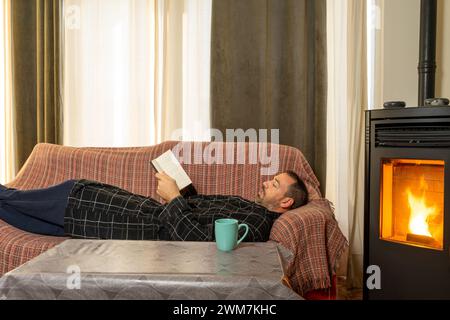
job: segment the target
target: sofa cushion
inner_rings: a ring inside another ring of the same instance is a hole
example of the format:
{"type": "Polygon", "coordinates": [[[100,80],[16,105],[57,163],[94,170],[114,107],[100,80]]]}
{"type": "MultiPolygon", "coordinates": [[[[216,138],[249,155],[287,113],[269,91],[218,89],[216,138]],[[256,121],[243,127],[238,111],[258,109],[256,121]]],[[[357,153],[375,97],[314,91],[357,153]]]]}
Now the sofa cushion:
{"type": "Polygon", "coordinates": [[[28,233],[15,228],[0,220],[0,276],[9,271],[23,264],[51,248],[64,241],[67,238],[44,236],[28,233]]]}

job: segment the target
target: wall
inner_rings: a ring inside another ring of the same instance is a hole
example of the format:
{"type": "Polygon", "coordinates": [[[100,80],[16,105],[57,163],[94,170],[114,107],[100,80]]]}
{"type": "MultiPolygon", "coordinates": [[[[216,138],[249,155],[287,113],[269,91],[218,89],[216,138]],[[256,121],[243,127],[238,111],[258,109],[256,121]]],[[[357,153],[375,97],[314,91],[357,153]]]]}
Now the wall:
{"type": "Polygon", "coordinates": [[[408,106],[417,106],[418,96],[418,73],[417,69],[419,60],[420,9],[420,0],[385,0],[384,3],[382,30],[383,35],[382,40],[382,59],[384,59],[384,63],[382,63],[382,101],[405,101],[408,106]]]}
{"type": "MultiPolygon", "coordinates": [[[[418,98],[418,73],[417,68],[419,60],[420,7],[420,0],[383,0],[383,17],[381,43],[381,66],[381,95],[381,103],[377,101],[377,108],[381,107],[382,101],[401,100],[406,101],[408,106],[416,106],[418,98]]],[[[437,43],[436,60],[437,64],[436,77],[436,97],[443,97],[450,98],[450,18],[450,0],[438,0],[437,43]]]]}
{"type": "Polygon", "coordinates": [[[436,96],[450,98],[450,19],[449,21],[450,13],[450,1],[446,0],[438,0],[438,12],[437,35],[437,56],[436,58],[437,62],[436,85],[436,96]]]}

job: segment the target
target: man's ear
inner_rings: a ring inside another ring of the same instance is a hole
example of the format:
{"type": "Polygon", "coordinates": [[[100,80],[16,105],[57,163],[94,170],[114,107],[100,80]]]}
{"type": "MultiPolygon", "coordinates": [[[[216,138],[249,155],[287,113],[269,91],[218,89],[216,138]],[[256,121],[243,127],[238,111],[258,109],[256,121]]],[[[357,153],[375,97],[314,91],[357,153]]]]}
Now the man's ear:
{"type": "Polygon", "coordinates": [[[289,209],[294,203],[294,202],[293,198],[288,197],[284,197],[286,198],[282,199],[280,204],[281,208],[285,209],[289,209]]]}

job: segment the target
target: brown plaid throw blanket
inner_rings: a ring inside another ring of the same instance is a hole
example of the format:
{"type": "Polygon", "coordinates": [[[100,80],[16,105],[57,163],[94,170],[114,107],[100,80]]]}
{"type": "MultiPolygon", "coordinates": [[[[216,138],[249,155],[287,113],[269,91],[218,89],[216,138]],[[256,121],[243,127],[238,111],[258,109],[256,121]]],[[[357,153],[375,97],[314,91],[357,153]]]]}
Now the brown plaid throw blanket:
{"type": "Polygon", "coordinates": [[[326,199],[317,199],[311,201],[305,206],[288,212],[283,215],[283,219],[279,219],[274,223],[271,234],[271,239],[282,244],[294,254],[294,258],[289,266],[287,275],[293,288],[301,294],[305,293],[311,290],[331,287],[331,276],[335,271],[335,265],[341,254],[348,244],[340,230],[329,203],[326,199]]]}
{"type": "MultiPolygon", "coordinates": [[[[279,146],[279,157],[274,158],[279,172],[293,170],[304,180],[310,194],[310,203],[303,207],[283,214],[275,223],[271,231],[270,239],[279,242],[293,253],[294,258],[288,267],[289,279],[294,289],[301,294],[310,290],[330,288],[331,283],[330,278],[337,260],[347,244],[334,219],[332,211],[328,203],[320,194],[318,181],[303,155],[298,149],[286,146],[279,146]]],[[[69,179],[87,179],[101,182],[119,187],[134,193],[158,199],[154,172],[148,162],[166,151],[175,147],[179,142],[169,141],[150,147],[124,148],[78,148],[66,147],[49,144],[38,144],[17,176],[8,186],[28,190],[51,186],[69,179]]],[[[185,142],[185,149],[193,152],[184,154],[183,166],[196,187],[199,194],[236,195],[253,201],[262,182],[272,178],[276,173],[269,176],[261,175],[261,169],[266,167],[265,162],[249,163],[248,159],[258,159],[259,152],[269,145],[267,156],[272,154],[271,145],[260,143],[193,143],[185,142]],[[222,151],[225,156],[227,147],[234,151],[231,165],[228,158],[223,164],[207,164],[202,162],[204,154],[215,148],[222,151]],[[239,153],[245,156],[246,164],[242,164],[238,158],[239,153]]],[[[0,276],[6,272],[15,268],[66,239],[34,235],[18,230],[0,220],[0,276]]]]}

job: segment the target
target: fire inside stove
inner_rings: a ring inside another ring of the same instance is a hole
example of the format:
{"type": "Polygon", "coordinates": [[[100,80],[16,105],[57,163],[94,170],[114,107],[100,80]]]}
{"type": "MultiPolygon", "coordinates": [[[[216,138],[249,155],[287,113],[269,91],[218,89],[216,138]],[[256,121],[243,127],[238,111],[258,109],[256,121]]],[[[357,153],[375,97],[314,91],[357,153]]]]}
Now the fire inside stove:
{"type": "Polygon", "coordinates": [[[383,160],[382,167],[380,229],[381,239],[416,246],[439,250],[443,250],[444,210],[444,161],[434,160],[391,159],[383,160]]]}

